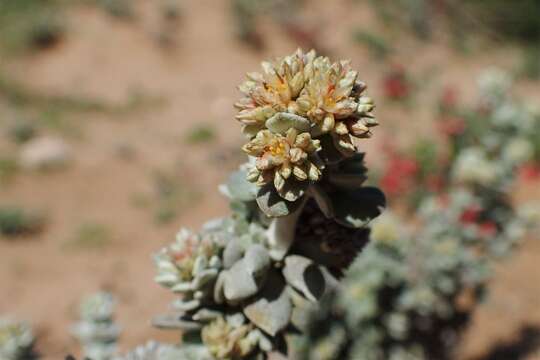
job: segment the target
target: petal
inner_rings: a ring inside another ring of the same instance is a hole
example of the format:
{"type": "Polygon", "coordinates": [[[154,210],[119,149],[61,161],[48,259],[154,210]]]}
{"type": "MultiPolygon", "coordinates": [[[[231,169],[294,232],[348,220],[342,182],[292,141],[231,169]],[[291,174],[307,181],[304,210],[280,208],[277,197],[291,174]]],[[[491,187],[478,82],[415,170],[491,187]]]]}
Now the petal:
{"type": "Polygon", "coordinates": [[[340,121],[338,122],[337,122],[334,128],[335,133],[339,134],[340,135],[344,135],[348,134],[349,131],[345,123],[341,121],[340,121]]]}
{"type": "Polygon", "coordinates": [[[293,174],[295,178],[301,181],[303,181],[307,179],[308,178],[308,174],[306,173],[305,169],[301,169],[303,168],[299,166],[294,166],[293,169],[293,174]]]}
{"type": "Polygon", "coordinates": [[[283,187],[285,184],[285,180],[281,175],[279,171],[275,171],[274,178],[274,184],[275,188],[279,191],[283,189],[283,187]]]}
{"type": "Polygon", "coordinates": [[[283,164],[280,170],[280,172],[281,176],[285,179],[288,179],[290,176],[292,172],[292,170],[290,164],[287,162],[283,164]]]}
{"type": "Polygon", "coordinates": [[[353,136],[357,137],[361,137],[365,135],[365,134],[369,132],[369,128],[365,125],[364,125],[362,121],[359,120],[355,122],[350,124],[348,128],[353,136]]]}
{"type": "Polygon", "coordinates": [[[298,135],[293,143],[295,148],[296,147],[305,150],[309,148],[311,144],[311,135],[308,133],[302,133],[298,135]]]}
{"type": "Polygon", "coordinates": [[[292,148],[289,152],[291,162],[297,164],[303,162],[306,158],[307,160],[307,155],[302,149],[298,148],[292,148]]]}
{"type": "Polygon", "coordinates": [[[322,127],[322,131],[325,133],[330,131],[334,128],[335,124],[335,119],[333,114],[329,113],[328,112],[323,120],[322,127]]]}

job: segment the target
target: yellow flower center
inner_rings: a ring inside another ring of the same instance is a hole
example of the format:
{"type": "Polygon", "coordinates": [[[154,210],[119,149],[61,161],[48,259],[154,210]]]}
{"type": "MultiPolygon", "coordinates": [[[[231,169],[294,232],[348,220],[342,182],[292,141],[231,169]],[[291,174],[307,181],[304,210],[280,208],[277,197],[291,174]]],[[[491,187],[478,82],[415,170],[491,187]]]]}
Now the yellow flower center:
{"type": "Polygon", "coordinates": [[[285,143],[285,141],[276,139],[274,139],[266,149],[272,156],[279,157],[284,157],[286,153],[287,149],[287,147],[285,143]]]}

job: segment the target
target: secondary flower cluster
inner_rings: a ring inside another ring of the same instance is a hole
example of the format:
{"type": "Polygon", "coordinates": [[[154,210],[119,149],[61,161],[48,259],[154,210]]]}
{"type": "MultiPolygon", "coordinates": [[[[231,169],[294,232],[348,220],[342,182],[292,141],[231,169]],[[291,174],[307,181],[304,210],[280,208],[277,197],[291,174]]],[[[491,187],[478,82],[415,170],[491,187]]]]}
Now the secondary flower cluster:
{"type": "Polygon", "coordinates": [[[299,254],[276,255],[275,249],[269,242],[265,230],[259,225],[239,219],[224,219],[208,223],[199,235],[184,230],[180,232],[175,243],[161,251],[156,257],[157,272],[156,281],[181,296],[173,304],[176,313],[155,319],[156,326],[180,328],[188,332],[192,331],[201,332],[202,339],[210,354],[218,359],[242,359],[248,355],[264,351],[269,351],[281,347],[284,332],[291,324],[296,297],[316,302],[325,290],[325,278],[321,268],[312,260],[299,254]]]}
{"type": "Polygon", "coordinates": [[[261,186],[272,182],[281,197],[289,201],[295,201],[303,192],[289,190],[290,187],[307,186],[301,182],[318,182],[325,167],[325,157],[319,153],[337,153],[345,157],[353,155],[356,151],[352,138],[365,138],[371,136],[370,128],[378,124],[373,115],[374,104],[372,99],[364,95],[366,85],[358,79],[358,73],[350,68],[350,62],[344,61],[332,63],[327,57],[317,56],[313,50],[307,53],[298,50],[293,54],[275,61],[262,63],[263,73],[247,73],[247,80],[239,87],[244,96],[235,106],[240,110],[236,117],[242,124],[242,130],[251,140],[242,149],[249,155],[255,158],[254,164],[248,175],[249,180],[261,186]]]}

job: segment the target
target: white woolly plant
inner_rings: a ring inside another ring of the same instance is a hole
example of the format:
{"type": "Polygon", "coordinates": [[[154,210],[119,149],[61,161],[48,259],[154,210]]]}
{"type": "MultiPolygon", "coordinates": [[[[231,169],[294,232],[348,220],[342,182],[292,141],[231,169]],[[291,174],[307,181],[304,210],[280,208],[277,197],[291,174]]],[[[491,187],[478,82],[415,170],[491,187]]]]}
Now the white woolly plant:
{"type": "Polygon", "coordinates": [[[31,327],[27,323],[18,321],[11,317],[4,316],[0,316],[0,360],[28,360],[37,359],[37,356],[34,351],[33,347],[35,340],[31,327]]]}
{"type": "Polygon", "coordinates": [[[510,95],[510,88],[512,83],[509,75],[497,69],[490,69],[481,75],[479,81],[479,101],[476,109],[462,112],[466,122],[465,131],[459,134],[452,139],[455,157],[451,173],[453,180],[464,184],[487,188],[499,191],[509,191],[504,188],[511,185],[517,167],[532,161],[540,161],[540,112],[520,102],[510,95]]]}
{"type": "Polygon", "coordinates": [[[110,293],[103,292],[99,292],[84,299],[80,306],[80,320],[72,329],[72,334],[78,339],[81,344],[85,358],[96,360],[112,360],[117,352],[117,341],[120,334],[120,327],[114,323],[114,312],[116,301],[110,293]]]}

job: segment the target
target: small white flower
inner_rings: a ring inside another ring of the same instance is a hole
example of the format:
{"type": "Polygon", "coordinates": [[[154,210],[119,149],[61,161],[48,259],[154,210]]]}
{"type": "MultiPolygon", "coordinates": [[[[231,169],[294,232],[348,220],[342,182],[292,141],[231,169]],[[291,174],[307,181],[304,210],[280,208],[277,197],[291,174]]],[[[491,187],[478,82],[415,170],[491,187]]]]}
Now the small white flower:
{"type": "Polygon", "coordinates": [[[499,174],[496,164],[489,160],[483,150],[479,148],[470,148],[463,150],[457,159],[453,171],[453,176],[457,181],[475,183],[482,185],[488,185],[493,183],[498,180],[499,174]]]}
{"type": "Polygon", "coordinates": [[[534,148],[532,144],[527,140],[523,138],[518,138],[516,137],[508,142],[508,143],[503,149],[503,153],[502,155],[503,159],[511,164],[520,164],[529,161],[533,157],[534,153],[534,148]]]}

